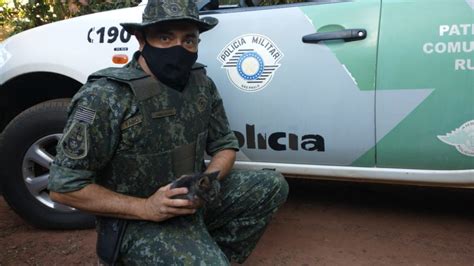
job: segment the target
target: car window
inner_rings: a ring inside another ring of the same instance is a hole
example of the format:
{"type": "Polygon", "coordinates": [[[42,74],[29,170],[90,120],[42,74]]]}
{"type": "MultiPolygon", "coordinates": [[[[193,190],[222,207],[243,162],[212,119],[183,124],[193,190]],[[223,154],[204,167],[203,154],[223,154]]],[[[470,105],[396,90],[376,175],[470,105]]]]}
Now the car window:
{"type": "Polygon", "coordinates": [[[257,10],[279,8],[283,8],[297,5],[300,6],[306,5],[325,4],[333,3],[346,2],[350,0],[202,0],[197,2],[198,7],[203,15],[208,14],[227,12],[241,12],[257,10]]]}
{"type": "Polygon", "coordinates": [[[242,1],[243,0],[220,0],[219,3],[220,6],[240,6],[242,1]]]}
{"type": "Polygon", "coordinates": [[[300,2],[304,2],[304,0],[289,0],[291,1],[283,0],[244,0],[245,4],[248,6],[268,6],[284,4],[296,3],[300,2]]]}

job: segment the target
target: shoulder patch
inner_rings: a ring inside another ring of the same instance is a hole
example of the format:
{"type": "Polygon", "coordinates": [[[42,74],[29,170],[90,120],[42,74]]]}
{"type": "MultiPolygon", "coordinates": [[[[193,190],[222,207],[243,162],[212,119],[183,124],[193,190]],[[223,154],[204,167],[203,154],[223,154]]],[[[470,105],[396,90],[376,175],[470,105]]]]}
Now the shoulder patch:
{"type": "Polygon", "coordinates": [[[73,123],[63,137],[59,145],[59,146],[67,157],[73,159],[81,159],[87,156],[88,152],[88,124],[82,122],[74,121],[73,123]]]}
{"type": "Polygon", "coordinates": [[[96,115],[96,111],[86,107],[79,105],[76,110],[76,111],[74,115],[74,120],[81,122],[84,122],[88,124],[92,124],[94,120],[96,115]]]}

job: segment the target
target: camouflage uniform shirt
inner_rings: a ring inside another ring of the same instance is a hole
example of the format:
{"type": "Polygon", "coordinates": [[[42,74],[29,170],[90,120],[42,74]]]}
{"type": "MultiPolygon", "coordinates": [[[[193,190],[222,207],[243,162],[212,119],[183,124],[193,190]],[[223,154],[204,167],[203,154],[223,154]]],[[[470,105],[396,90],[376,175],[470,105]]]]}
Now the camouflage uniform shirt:
{"type": "MultiPolygon", "coordinates": [[[[69,111],[69,118],[65,128],[63,137],[58,144],[57,155],[52,165],[48,188],[49,190],[64,193],[78,190],[92,183],[104,184],[111,189],[121,193],[144,197],[149,196],[160,187],[170,182],[174,177],[169,176],[174,171],[164,171],[171,166],[153,164],[146,167],[147,160],[140,157],[140,153],[147,154],[168,149],[173,149],[180,145],[181,139],[194,138],[193,134],[200,133],[192,132],[194,125],[166,123],[167,134],[155,134],[150,129],[144,128],[144,110],[140,110],[142,106],[128,84],[112,81],[106,78],[87,82],[73,98],[69,111]],[[150,175],[153,180],[139,180],[135,184],[136,188],[128,189],[122,187],[129,185],[130,181],[124,180],[121,184],[107,185],[111,181],[102,179],[113,179],[124,170],[128,175],[136,177],[150,175]],[[125,154],[131,160],[126,159],[116,165],[124,167],[109,174],[109,165],[121,154],[125,154]]],[[[199,141],[203,142],[205,149],[211,156],[223,149],[238,149],[238,142],[229,126],[222,101],[212,80],[203,74],[197,75],[192,73],[188,84],[182,92],[183,96],[197,90],[207,90],[190,95],[205,95],[197,98],[180,98],[180,101],[187,101],[192,103],[185,106],[182,110],[164,109],[152,112],[153,118],[173,115],[177,112],[181,112],[188,122],[193,124],[206,123],[199,126],[207,129],[199,141]],[[208,108],[206,117],[194,118],[191,113],[208,108]],[[192,85],[197,82],[195,76],[200,76],[201,82],[208,85],[203,88],[196,88],[192,85]]],[[[144,73],[137,61],[139,53],[135,53],[133,60],[126,66],[119,70],[123,73],[144,73]]],[[[158,81],[159,90],[166,91],[170,94],[176,93],[181,94],[158,81]]],[[[154,100],[159,106],[161,101],[173,101],[172,96],[164,99],[156,96],[154,100]]],[[[199,143],[197,149],[198,157],[202,158],[203,150],[199,150],[199,143]]],[[[199,172],[203,162],[199,162],[200,166],[193,169],[199,172]]],[[[170,161],[165,161],[160,163],[165,164],[170,161]]]]}

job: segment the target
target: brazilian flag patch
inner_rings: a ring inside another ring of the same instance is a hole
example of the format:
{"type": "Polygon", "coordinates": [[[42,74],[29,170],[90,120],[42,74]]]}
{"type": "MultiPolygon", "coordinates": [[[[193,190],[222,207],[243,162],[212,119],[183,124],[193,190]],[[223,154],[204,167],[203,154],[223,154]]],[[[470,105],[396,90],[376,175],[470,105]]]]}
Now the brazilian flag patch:
{"type": "Polygon", "coordinates": [[[60,144],[59,144],[63,151],[66,156],[72,159],[82,159],[87,155],[88,151],[88,137],[87,132],[88,128],[88,124],[78,121],[74,121],[69,129],[64,136],[60,144]]]}

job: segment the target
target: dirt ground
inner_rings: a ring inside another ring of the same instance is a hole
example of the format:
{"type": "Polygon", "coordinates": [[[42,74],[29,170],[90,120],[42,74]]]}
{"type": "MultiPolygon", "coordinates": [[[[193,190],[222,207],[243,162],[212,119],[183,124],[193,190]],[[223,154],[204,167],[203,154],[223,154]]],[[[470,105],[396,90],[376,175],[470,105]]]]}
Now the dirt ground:
{"type": "MultiPolygon", "coordinates": [[[[474,215],[473,211],[474,195],[472,191],[444,189],[429,189],[423,188],[322,181],[290,180],[290,198],[271,223],[257,247],[244,265],[451,265],[474,265],[474,215]]],[[[95,230],[63,231],[49,231],[32,228],[11,211],[2,198],[0,198],[0,265],[93,265],[98,263],[95,254],[95,230]]]]}

